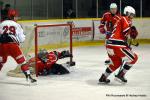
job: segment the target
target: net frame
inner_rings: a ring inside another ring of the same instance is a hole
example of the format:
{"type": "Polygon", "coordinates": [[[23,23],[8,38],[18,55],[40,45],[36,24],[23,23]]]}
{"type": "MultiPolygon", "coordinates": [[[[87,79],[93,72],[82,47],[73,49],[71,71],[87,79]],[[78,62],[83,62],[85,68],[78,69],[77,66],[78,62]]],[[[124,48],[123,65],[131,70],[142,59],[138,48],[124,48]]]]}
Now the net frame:
{"type": "MultiPolygon", "coordinates": [[[[52,24],[50,25],[35,25],[34,32],[35,30],[35,42],[34,40],[35,48],[35,69],[36,77],[38,77],[38,63],[37,65],[38,57],[38,29],[40,28],[53,27],[65,26],[70,28],[69,35],[70,33],[70,45],[69,46],[70,52],[73,56],[73,52],[72,45],[73,47],[72,42],[73,42],[72,38],[73,40],[72,35],[73,37],[72,33],[73,35],[72,26],[71,24],[52,24]]],[[[71,64],[75,62],[73,62],[73,57],[70,57],[70,61],[68,62],[67,63],[71,65],[71,64]]]]}

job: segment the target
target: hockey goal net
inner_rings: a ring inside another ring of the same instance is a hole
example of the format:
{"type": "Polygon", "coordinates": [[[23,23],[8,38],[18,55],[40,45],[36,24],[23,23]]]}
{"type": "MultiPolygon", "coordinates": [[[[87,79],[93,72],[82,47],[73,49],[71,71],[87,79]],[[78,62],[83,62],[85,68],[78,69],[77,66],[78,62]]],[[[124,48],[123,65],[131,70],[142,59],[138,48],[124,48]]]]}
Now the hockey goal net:
{"type": "MultiPolygon", "coordinates": [[[[24,29],[26,33],[26,39],[24,43],[22,45],[21,43],[22,49],[22,50],[28,61],[30,58],[35,57],[35,63],[31,70],[33,74],[37,76],[37,73],[38,69],[36,69],[38,65],[36,60],[39,50],[44,49],[46,49],[48,51],[56,51],[69,50],[71,54],[73,53],[72,44],[72,26],[69,24],[55,24],[51,25],[36,25],[29,28],[30,27],[24,27],[24,29]]],[[[10,70],[7,74],[8,76],[17,77],[24,77],[24,76],[20,69],[20,66],[17,66],[14,70],[10,70]]],[[[72,59],[72,57],[71,57],[58,61],[58,63],[69,63],[71,65],[73,64],[74,66],[74,63],[72,59]]]]}

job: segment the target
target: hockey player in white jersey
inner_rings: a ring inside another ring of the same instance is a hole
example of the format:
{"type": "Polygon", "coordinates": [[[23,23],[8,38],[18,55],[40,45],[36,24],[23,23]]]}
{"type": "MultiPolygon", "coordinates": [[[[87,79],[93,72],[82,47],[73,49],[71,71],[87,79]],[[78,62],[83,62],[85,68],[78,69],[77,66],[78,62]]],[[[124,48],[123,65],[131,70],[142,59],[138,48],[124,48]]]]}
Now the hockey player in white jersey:
{"type": "Polygon", "coordinates": [[[25,75],[26,79],[31,81],[29,82],[33,83],[37,81],[31,77],[29,67],[26,63],[26,61],[25,57],[22,52],[20,48],[19,49],[19,44],[25,40],[25,35],[24,35],[22,27],[15,21],[18,19],[16,19],[18,15],[16,11],[16,10],[11,9],[13,10],[9,10],[8,15],[8,19],[5,19],[5,20],[1,22],[0,27],[0,70],[1,70],[3,66],[6,62],[7,61],[7,57],[9,56],[13,57],[18,64],[20,64],[21,68],[21,69],[25,75]]]}

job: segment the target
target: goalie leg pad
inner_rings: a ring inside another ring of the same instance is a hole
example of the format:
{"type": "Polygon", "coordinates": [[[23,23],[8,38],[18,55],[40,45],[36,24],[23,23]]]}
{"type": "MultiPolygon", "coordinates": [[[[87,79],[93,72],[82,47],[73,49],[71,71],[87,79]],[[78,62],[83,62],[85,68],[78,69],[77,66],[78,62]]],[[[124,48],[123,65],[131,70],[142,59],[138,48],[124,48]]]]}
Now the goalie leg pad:
{"type": "Polygon", "coordinates": [[[60,75],[65,74],[69,74],[70,73],[69,70],[68,70],[63,66],[60,64],[55,64],[52,66],[51,73],[54,74],[59,74],[60,75]]]}

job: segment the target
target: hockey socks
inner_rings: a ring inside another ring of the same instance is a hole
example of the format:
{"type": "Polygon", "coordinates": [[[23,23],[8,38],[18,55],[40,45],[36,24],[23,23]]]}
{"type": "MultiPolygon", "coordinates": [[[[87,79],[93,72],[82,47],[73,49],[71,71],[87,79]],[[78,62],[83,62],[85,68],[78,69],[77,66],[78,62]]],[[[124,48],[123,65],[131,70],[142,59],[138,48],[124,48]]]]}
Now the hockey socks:
{"type": "Polygon", "coordinates": [[[122,82],[127,83],[127,79],[124,77],[127,72],[131,67],[132,66],[124,65],[122,70],[117,73],[119,74],[115,75],[116,79],[122,82]]]}
{"type": "Polygon", "coordinates": [[[113,72],[108,68],[107,68],[104,74],[102,74],[99,80],[100,83],[106,83],[106,84],[110,83],[110,80],[106,78],[113,72]]]}

